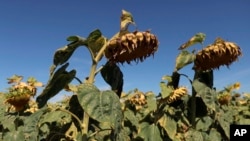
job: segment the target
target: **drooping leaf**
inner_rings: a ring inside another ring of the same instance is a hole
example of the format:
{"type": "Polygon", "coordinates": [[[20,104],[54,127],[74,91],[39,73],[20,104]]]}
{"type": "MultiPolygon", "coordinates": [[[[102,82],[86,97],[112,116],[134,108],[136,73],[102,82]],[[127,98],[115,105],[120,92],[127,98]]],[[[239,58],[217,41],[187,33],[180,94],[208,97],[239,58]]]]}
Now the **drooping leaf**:
{"type": "Polygon", "coordinates": [[[119,98],[113,91],[109,90],[105,91],[101,91],[92,84],[86,83],[80,85],[78,91],[77,91],[79,103],[80,103],[85,112],[87,112],[90,117],[100,122],[108,122],[113,129],[115,129],[120,128],[121,124],[121,121],[123,117],[121,106],[119,98]]]}
{"type": "Polygon", "coordinates": [[[177,122],[173,119],[165,114],[159,119],[159,123],[162,128],[166,131],[169,137],[169,138],[173,140],[174,139],[177,132],[177,122]]]}
{"type": "Polygon", "coordinates": [[[157,125],[153,124],[149,124],[148,122],[145,122],[141,123],[139,127],[138,136],[142,138],[145,141],[162,141],[163,139],[161,138],[160,131],[157,125]]]}
{"type": "Polygon", "coordinates": [[[133,17],[131,13],[125,10],[122,10],[122,13],[120,23],[120,32],[124,32],[125,30],[125,33],[128,29],[129,24],[135,24],[134,19],[133,21],[133,17]]]}
{"type": "Polygon", "coordinates": [[[104,36],[103,38],[101,31],[99,29],[95,29],[97,30],[92,31],[89,35],[87,39],[87,46],[94,54],[94,55],[99,52],[99,51],[102,47],[104,44],[106,39],[105,38],[104,36]]]}
{"type": "Polygon", "coordinates": [[[181,50],[189,47],[193,45],[198,43],[203,44],[203,42],[205,39],[206,35],[203,33],[198,33],[192,37],[185,43],[181,45],[178,49],[181,50]]]}
{"type": "Polygon", "coordinates": [[[108,83],[111,87],[112,90],[116,92],[119,97],[121,96],[121,94],[123,87],[123,74],[119,67],[115,64],[111,64],[110,62],[107,62],[103,67],[101,71],[101,74],[106,83],[108,83]]]}
{"type": "Polygon", "coordinates": [[[168,86],[163,82],[160,83],[161,93],[161,97],[164,98],[168,97],[173,91],[174,90],[173,87],[169,86],[168,86]]]}
{"type": "Polygon", "coordinates": [[[194,62],[195,58],[195,55],[192,53],[187,52],[189,51],[184,50],[182,51],[181,52],[177,57],[176,60],[175,70],[177,71],[184,67],[185,66],[194,62]]]}
{"type": "Polygon", "coordinates": [[[71,70],[70,72],[67,72],[66,69],[68,65],[68,63],[62,66],[62,67],[58,69],[50,79],[44,90],[42,92],[37,98],[36,100],[38,103],[38,107],[40,108],[44,106],[50,98],[54,97],[57,93],[59,93],[62,89],[66,87],[67,83],[68,84],[75,78],[76,72],[75,70],[71,70]]]}
{"type": "Polygon", "coordinates": [[[58,65],[61,65],[67,62],[77,48],[82,45],[86,45],[86,39],[83,38],[78,36],[71,36],[67,38],[67,40],[72,41],[74,42],[70,43],[67,45],[56,50],[55,54],[54,55],[53,64],[50,69],[50,74],[52,74],[58,65]]]}

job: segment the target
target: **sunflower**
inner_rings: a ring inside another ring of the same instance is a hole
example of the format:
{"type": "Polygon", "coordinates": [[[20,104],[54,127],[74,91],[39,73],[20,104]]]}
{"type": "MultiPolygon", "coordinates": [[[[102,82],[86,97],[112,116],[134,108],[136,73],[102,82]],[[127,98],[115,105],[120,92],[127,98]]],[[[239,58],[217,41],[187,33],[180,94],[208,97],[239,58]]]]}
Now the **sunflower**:
{"type": "Polygon", "coordinates": [[[213,44],[209,45],[203,49],[199,51],[196,55],[195,64],[194,68],[197,70],[209,70],[217,68],[218,70],[221,65],[226,65],[228,68],[230,64],[235,61],[239,59],[237,58],[242,55],[241,50],[239,46],[232,42],[226,42],[222,39],[221,38],[217,38],[213,44]]]}
{"type": "Polygon", "coordinates": [[[122,63],[127,62],[129,65],[131,61],[139,62],[139,61],[143,62],[146,58],[152,55],[157,51],[159,43],[157,37],[153,34],[148,31],[142,32],[136,31],[131,33],[129,32],[111,39],[109,42],[105,51],[105,55],[110,61],[122,63]]]}

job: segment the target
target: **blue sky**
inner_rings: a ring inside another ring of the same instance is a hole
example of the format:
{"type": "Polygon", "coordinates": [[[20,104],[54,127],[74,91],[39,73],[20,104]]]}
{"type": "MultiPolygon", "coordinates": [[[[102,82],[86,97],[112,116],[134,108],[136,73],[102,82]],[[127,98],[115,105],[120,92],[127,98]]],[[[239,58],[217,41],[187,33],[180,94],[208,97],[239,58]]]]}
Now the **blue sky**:
{"type": "MultiPolygon", "coordinates": [[[[170,75],[174,69],[175,59],[179,52],[178,49],[181,44],[187,41],[190,37],[199,32],[204,32],[207,36],[204,45],[212,44],[216,37],[221,37],[226,40],[235,42],[241,47],[243,54],[239,61],[232,64],[229,69],[222,67],[214,72],[215,79],[214,86],[221,90],[224,86],[240,81],[242,86],[240,91],[245,92],[250,92],[250,67],[249,63],[250,59],[249,53],[250,39],[250,2],[246,0],[210,1],[193,0],[187,1],[172,1],[168,0],[159,2],[146,0],[144,1],[135,0],[119,1],[115,0],[97,1],[84,1],[76,0],[72,1],[52,0],[34,1],[30,0],[22,1],[14,0],[16,1],[0,1],[0,64],[1,68],[0,73],[0,91],[4,91],[8,86],[6,79],[14,74],[23,75],[25,79],[31,76],[46,84],[49,76],[49,68],[52,63],[54,52],[59,48],[67,44],[66,37],[73,35],[78,35],[86,38],[90,32],[98,28],[102,31],[103,35],[109,38],[119,31],[119,22],[122,8],[131,12],[137,25],[138,30],[143,31],[150,29],[153,34],[157,35],[160,42],[159,48],[154,57],[147,58],[143,63],[129,65],[125,64],[120,66],[124,76],[124,92],[137,88],[143,92],[152,91],[156,94],[160,92],[159,83],[163,75],[170,75]]],[[[77,76],[82,79],[88,76],[91,63],[89,53],[85,47],[80,47],[75,53],[69,61],[70,66],[67,70],[77,69],[77,76]]],[[[108,85],[102,79],[100,75],[96,76],[96,85],[101,89],[107,89],[108,85]]],[[[179,72],[189,75],[191,79],[194,72],[191,70],[192,64],[179,72]]],[[[190,88],[191,86],[185,78],[182,78],[180,84],[190,88]]],[[[196,48],[197,50],[201,49],[201,45],[195,45],[190,50],[196,48]]],[[[106,60],[105,57],[100,63],[100,65],[104,64],[106,60]]],[[[133,31],[137,28],[131,26],[129,31],[133,31]]]]}

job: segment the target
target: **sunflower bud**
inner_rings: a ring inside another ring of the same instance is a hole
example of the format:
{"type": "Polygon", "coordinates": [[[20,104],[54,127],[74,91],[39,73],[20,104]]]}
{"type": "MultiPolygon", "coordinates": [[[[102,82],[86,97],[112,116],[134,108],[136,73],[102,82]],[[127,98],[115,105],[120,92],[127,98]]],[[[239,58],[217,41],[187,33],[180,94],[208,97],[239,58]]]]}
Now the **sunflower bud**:
{"type": "Polygon", "coordinates": [[[206,47],[197,53],[196,56],[195,63],[195,67],[193,67],[197,70],[209,70],[213,69],[218,68],[222,65],[226,65],[228,68],[230,64],[235,61],[239,59],[237,58],[242,55],[240,47],[238,46],[234,43],[230,42],[226,42],[222,39],[221,38],[217,38],[213,44],[206,47]]]}
{"type": "Polygon", "coordinates": [[[141,32],[136,31],[132,33],[127,33],[121,36],[117,37],[114,38],[110,40],[106,50],[105,51],[105,56],[110,60],[114,62],[118,62],[122,63],[127,62],[129,65],[131,61],[139,62],[140,61],[142,62],[146,58],[152,55],[157,51],[159,43],[158,40],[155,35],[151,34],[149,31],[141,32]]]}

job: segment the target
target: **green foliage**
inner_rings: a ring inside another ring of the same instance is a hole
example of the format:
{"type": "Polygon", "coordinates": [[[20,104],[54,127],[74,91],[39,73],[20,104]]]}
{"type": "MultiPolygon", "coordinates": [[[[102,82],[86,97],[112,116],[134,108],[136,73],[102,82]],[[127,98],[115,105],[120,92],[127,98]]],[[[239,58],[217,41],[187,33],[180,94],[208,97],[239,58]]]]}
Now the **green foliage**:
{"type": "Polygon", "coordinates": [[[193,62],[195,58],[195,55],[192,53],[187,52],[189,51],[184,50],[182,51],[181,52],[177,57],[176,59],[176,63],[175,70],[177,71],[184,67],[185,66],[193,62]]]}
{"type": "MultiPolygon", "coordinates": [[[[90,33],[87,39],[79,36],[70,36],[66,39],[71,42],[64,47],[57,50],[55,53],[52,67],[50,69],[50,76],[47,84],[35,102],[31,100],[23,104],[24,109],[19,111],[13,110],[13,104],[7,102],[9,92],[0,93],[0,140],[9,141],[42,141],[46,140],[61,141],[139,141],[143,140],[148,141],[154,140],[159,141],[214,141],[229,140],[229,124],[250,124],[250,94],[239,95],[234,90],[239,88],[240,84],[236,83],[227,87],[224,90],[216,91],[213,85],[213,70],[201,71],[194,70],[194,77],[192,81],[187,75],[178,73],[179,70],[195,61],[195,53],[182,50],[176,59],[176,65],[171,75],[164,75],[160,84],[160,91],[158,96],[152,92],[142,92],[137,89],[126,94],[122,92],[123,84],[123,73],[117,64],[108,60],[107,63],[97,70],[97,65],[102,58],[108,41],[102,34],[100,30],[96,29],[90,33]],[[76,77],[76,70],[66,71],[69,65],[68,61],[76,49],[81,46],[86,46],[91,55],[92,63],[89,76],[84,79],[84,83],[76,77]],[[94,77],[100,72],[105,82],[110,85],[112,90],[100,91],[94,84],[94,77]],[[46,102],[65,88],[74,94],[63,100],[56,103],[48,103],[46,102]],[[180,93],[183,88],[179,86],[182,75],[189,80],[192,88],[191,92],[180,93]],[[76,85],[69,85],[73,79],[77,79],[80,84],[76,85]],[[167,101],[170,96],[174,97],[171,101],[167,101]]],[[[121,30],[117,33],[124,34],[127,30],[127,26],[134,22],[131,12],[123,10],[121,18],[121,30]]],[[[198,33],[187,42],[182,45],[179,49],[184,49],[197,43],[203,43],[206,34],[198,33]]],[[[22,76],[15,75],[8,79],[8,83],[17,83],[8,90],[16,90],[14,86],[23,87],[25,83],[21,83],[22,76]]],[[[29,78],[27,83],[31,88],[43,85],[33,78],[29,78]]]]}

